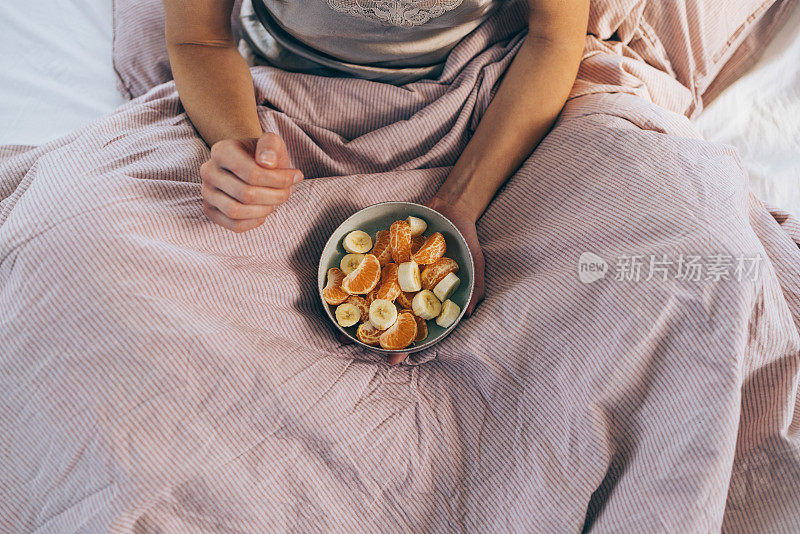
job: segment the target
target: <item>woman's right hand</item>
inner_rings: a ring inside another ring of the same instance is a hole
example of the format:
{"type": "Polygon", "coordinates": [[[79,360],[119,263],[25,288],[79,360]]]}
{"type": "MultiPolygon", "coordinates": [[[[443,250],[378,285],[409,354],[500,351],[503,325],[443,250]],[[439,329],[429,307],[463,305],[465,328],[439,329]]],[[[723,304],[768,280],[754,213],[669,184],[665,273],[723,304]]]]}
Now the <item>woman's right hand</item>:
{"type": "Polygon", "coordinates": [[[303,174],[292,166],[286,146],[282,139],[274,133],[266,133],[259,138],[221,140],[212,146],[210,159],[201,166],[203,209],[207,217],[217,224],[237,233],[241,233],[255,228],[264,223],[266,218],[279,205],[287,201],[299,181],[303,179],[303,174]]]}

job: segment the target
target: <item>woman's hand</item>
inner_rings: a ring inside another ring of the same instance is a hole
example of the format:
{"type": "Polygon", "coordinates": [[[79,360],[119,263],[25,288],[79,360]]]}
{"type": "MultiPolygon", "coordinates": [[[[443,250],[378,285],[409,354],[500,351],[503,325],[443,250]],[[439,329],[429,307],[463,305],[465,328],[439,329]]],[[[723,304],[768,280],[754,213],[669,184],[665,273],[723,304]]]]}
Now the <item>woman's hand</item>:
{"type": "Polygon", "coordinates": [[[263,224],[266,218],[279,205],[286,202],[303,176],[299,170],[292,167],[286,145],[280,137],[272,133],[266,133],[259,138],[227,139],[215,143],[211,148],[211,158],[201,166],[203,211],[213,222],[237,233],[248,231],[263,224]]]}
{"type": "Polygon", "coordinates": [[[477,219],[470,214],[467,209],[443,200],[436,195],[425,204],[448,218],[458,229],[464,237],[472,255],[474,264],[474,287],[472,296],[466,310],[466,317],[470,316],[474,311],[477,305],[483,300],[485,293],[484,278],[485,262],[482,250],[479,243],[475,224],[477,219]]]}
{"type": "MultiPolygon", "coordinates": [[[[485,292],[484,279],[485,262],[481,247],[478,240],[474,217],[469,214],[466,208],[462,208],[455,204],[451,204],[435,196],[424,205],[426,205],[448,218],[458,229],[464,237],[472,255],[474,264],[474,287],[472,297],[466,308],[466,318],[471,315],[479,303],[483,300],[485,292]]],[[[388,357],[388,364],[395,365],[400,363],[408,357],[408,353],[395,353],[388,357]]]]}

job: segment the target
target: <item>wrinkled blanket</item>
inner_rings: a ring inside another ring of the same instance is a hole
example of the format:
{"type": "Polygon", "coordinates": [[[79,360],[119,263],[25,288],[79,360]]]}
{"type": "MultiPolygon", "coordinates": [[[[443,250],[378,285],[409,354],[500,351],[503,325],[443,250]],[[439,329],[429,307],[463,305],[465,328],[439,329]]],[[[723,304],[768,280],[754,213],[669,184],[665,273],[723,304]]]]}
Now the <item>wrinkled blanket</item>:
{"type": "MultiPolygon", "coordinates": [[[[698,102],[672,76],[594,35],[577,88],[553,131],[501,191],[477,225],[487,261],[485,302],[449,338],[394,368],[379,357],[339,343],[320,306],[315,279],[319,254],[328,235],[354,210],[385,200],[426,201],[446,176],[521,41],[520,12],[508,8],[455,49],[441,78],[398,88],[354,79],[326,79],[261,68],[253,70],[263,126],[282,135],[307,179],[262,228],[238,236],[211,224],[201,212],[198,168],[209,154],[180,107],[173,83],[165,84],[69,137],[4,158],[0,168],[0,532],[619,532],[796,531],[800,529],[800,415],[797,408],[800,353],[800,260],[798,224],[786,213],[770,212],[748,192],[747,177],[733,148],[703,141],[682,113],[698,102]]],[[[604,20],[609,33],[635,35],[630,19],[604,20]]]]}

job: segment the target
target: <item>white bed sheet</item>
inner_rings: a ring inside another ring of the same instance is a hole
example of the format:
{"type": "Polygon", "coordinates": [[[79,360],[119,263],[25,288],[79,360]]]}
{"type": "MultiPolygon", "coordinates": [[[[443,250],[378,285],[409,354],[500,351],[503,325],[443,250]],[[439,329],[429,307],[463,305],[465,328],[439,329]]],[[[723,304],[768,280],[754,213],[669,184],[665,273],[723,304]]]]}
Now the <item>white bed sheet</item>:
{"type": "Polygon", "coordinates": [[[112,58],[112,0],[3,0],[0,18],[0,145],[14,144],[37,145],[59,137],[113,110],[125,100],[116,90],[112,58]]]}
{"type": "Polygon", "coordinates": [[[772,41],[759,62],[731,86],[701,114],[695,123],[708,140],[734,145],[738,148],[751,180],[751,187],[761,199],[800,215],[800,2],[797,2],[784,26],[772,41]]]}
{"type": "MultiPolygon", "coordinates": [[[[111,55],[112,45],[112,21],[111,0],[4,0],[0,28],[0,144],[40,144],[65,134],[116,108],[124,100],[116,91],[111,55]]],[[[752,180],[752,186],[760,198],[800,214],[800,3],[757,65],[721,95],[697,120],[696,124],[708,139],[738,146],[752,180]]]]}

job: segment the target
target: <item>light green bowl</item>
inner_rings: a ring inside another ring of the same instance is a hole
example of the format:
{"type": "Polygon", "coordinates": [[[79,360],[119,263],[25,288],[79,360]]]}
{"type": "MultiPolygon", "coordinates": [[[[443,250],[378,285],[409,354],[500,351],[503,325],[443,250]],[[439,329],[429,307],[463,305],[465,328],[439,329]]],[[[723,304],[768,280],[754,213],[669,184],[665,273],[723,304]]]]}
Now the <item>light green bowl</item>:
{"type": "Polygon", "coordinates": [[[386,353],[411,353],[429,348],[448,335],[458,324],[466,311],[466,307],[472,296],[474,284],[474,266],[473,259],[463,235],[459,231],[448,219],[435,210],[419,204],[407,202],[386,202],[369,206],[355,213],[342,223],[333,233],[324,247],[319,263],[318,280],[320,297],[327,314],[335,326],[354,342],[371,351],[386,353]],[[338,267],[343,256],[347,254],[342,245],[343,238],[351,231],[360,230],[367,232],[374,239],[378,230],[388,230],[392,223],[398,220],[404,220],[410,216],[415,216],[427,222],[426,236],[438,231],[444,236],[446,244],[446,256],[456,261],[459,266],[458,276],[462,282],[450,299],[461,308],[461,313],[453,325],[448,328],[442,328],[433,320],[427,321],[429,337],[402,350],[389,350],[365,344],[358,340],[356,336],[357,325],[349,328],[340,327],[335,318],[335,306],[329,305],[322,297],[322,291],[326,284],[327,272],[330,268],[338,267]]]}

